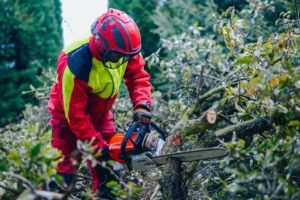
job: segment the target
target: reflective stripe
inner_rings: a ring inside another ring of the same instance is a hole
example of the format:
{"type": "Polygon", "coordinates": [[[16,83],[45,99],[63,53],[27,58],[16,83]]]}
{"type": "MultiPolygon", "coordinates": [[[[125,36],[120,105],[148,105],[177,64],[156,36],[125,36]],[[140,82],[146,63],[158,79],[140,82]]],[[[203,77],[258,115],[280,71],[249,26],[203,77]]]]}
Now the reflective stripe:
{"type": "Polygon", "coordinates": [[[110,63],[110,65],[114,65],[112,69],[110,68],[106,68],[103,64],[103,63],[94,58],[92,59],[93,66],[90,73],[88,85],[93,89],[92,92],[93,93],[100,97],[104,99],[106,99],[110,98],[110,97],[118,94],[120,85],[121,85],[123,78],[128,62],[121,64],[124,60],[122,59],[117,63],[110,63]]]}
{"type": "Polygon", "coordinates": [[[74,76],[71,71],[70,71],[68,66],[67,66],[64,71],[62,79],[62,86],[63,102],[66,119],[68,120],[69,123],[69,111],[71,96],[73,91],[74,85],[74,76]]]}

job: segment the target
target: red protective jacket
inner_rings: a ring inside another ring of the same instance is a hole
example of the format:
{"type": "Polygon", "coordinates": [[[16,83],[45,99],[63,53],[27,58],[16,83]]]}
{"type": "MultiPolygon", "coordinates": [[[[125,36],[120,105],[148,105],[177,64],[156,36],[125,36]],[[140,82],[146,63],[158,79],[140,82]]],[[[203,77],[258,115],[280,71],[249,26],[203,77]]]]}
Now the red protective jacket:
{"type": "Polygon", "coordinates": [[[99,58],[96,58],[95,50],[95,46],[90,38],[86,38],[71,45],[63,50],[59,55],[57,66],[57,79],[51,91],[48,107],[51,115],[50,125],[54,126],[60,123],[67,124],[76,137],[81,140],[89,140],[93,138],[98,138],[98,146],[103,144],[103,140],[99,131],[101,124],[101,120],[107,117],[119,91],[119,86],[124,78],[127,87],[134,107],[145,104],[151,104],[151,87],[149,74],[144,69],[145,63],[140,53],[129,60],[124,62],[121,57],[119,63],[112,63],[115,67],[112,69],[105,67],[99,58]]]}

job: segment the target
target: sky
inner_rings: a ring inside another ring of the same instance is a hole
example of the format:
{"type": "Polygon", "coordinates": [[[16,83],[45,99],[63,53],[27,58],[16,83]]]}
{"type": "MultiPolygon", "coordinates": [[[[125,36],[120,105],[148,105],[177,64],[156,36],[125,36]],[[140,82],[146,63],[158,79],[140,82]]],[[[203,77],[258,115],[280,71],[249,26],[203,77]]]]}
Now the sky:
{"type": "Polygon", "coordinates": [[[103,13],[107,10],[107,0],[61,0],[62,4],[63,26],[63,36],[65,45],[69,44],[73,41],[89,34],[90,32],[90,27],[94,20],[103,13]]]}

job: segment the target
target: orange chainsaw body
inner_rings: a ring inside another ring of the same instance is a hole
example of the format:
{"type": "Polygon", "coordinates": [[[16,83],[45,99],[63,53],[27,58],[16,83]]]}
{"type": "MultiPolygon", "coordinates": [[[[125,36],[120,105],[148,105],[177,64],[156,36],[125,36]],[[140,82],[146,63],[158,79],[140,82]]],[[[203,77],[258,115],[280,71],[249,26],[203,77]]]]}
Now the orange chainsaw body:
{"type": "MultiPolygon", "coordinates": [[[[121,145],[123,140],[125,136],[125,133],[117,133],[110,139],[109,144],[109,154],[112,159],[119,162],[119,163],[123,164],[127,163],[121,157],[121,145]]],[[[137,137],[137,133],[135,132],[133,132],[130,138],[127,142],[125,151],[128,153],[133,152],[135,148],[134,143],[136,141],[137,137]]]]}

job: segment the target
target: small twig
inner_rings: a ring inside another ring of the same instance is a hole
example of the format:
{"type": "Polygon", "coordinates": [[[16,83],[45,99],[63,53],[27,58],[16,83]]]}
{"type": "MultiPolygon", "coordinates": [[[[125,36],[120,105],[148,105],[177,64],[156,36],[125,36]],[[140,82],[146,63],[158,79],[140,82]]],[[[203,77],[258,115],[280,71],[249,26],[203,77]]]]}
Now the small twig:
{"type": "Polygon", "coordinates": [[[224,114],[219,113],[217,114],[220,119],[222,119],[231,125],[235,124],[228,118],[223,115],[224,114]]]}
{"type": "Polygon", "coordinates": [[[215,94],[218,93],[225,91],[226,88],[223,86],[218,86],[220,87],[216,87],[210,90],[204,94],[198,97],[197,103],[198,101],[199,103],[200,105],[202,101],[203,102],[210,97],[215,94]]]}
{"type": "Polygon", "coordinates": [[[279,58],[270,63],[269,66],[273,66],[274,65],[283,59],[281,58],[283,57],[279,57],[279,58]]]}
{"type": "Polygon", "coordinates": [[[154,190],[152,196],[151,194],[150,200],[153,200],[156,194],[159,190],[160,188],[160,186],[161,185],[157,184],[154,190]]]}
{"type": "Polygon", "coordinates": [[[240,68],[234,71],[224,78],[218,83],[214,86],[214,88],[218,86],[223,82],[230,78],[230,77],[234,75],[238,72],[242,70],[244,68],[240,68]]]}
{"type": "Polygon", "coordinates": [[[20,175],[16,174],[12,172],[2,172],[3,175],[12,177],[17,179],[21,181],[30,189],[32,193],[36,195],[35,189],[29,180],[28,180],[24,177],[20,175]]]}
{"type": "Polygon", "coordinates": [[[194,177],[193,176],[197,171],[198,167],[201,162],[202,161],[196,161],[198,162],[193,162],[190,170],[185,174],[185,178],[184,182],[187,182],[190,178],[194,177]]]}
{"type": "Polygon", "coordinates": [[[240,78],[238,74],[239,73],[235,73],[236,76],[238,81],[238,102],[240,102],[241,88],[240,82],[240,78]]]}
{"type": "MultiPolygon", "coordinates": [[[[200,103],[204,101],[213,95],[224,91],[226,90],[226,87],[222,86],[217,86],[219,87],[215,87],[208,91],[204,94],[200,96],[199,96],[197,101],[200,103]]],[[[230,85],[230,86],[234,86],[240,83],[239,82],[239,81],[244,80],[248,80],[251,78],[247,77],[243,77],[236,81],[233,81],[230,85]]]]}
{"type": "Polygon", "coordinates": [[[81,175],[83,174],[78,174],[78,178],[89,179],[91,178],[89,176],[81,175]]]}
{"type": "Polygon", "coordinates": [[[291,198],[291,200],[298,199],[300,194],[300,191],[296,192],[291,198]]]}
{"type": "Polygon", "coordinates": [[[4,189],[5,190],[9,191],[15,194],[18,194],[19,192],[19,191],[12,188],[9,188],[4,185],[1,183],[0,182],[0,187],[4,189]]]}
{"type": "Polygon", "coordinates": [[[48,90],[52,88],[50,87],[46,87],[44,88],[39,88],[32,90],[24,91],[22,92],[23,96],[24,94],[28,94],[36,92],[48,91],[48,90]]]}

